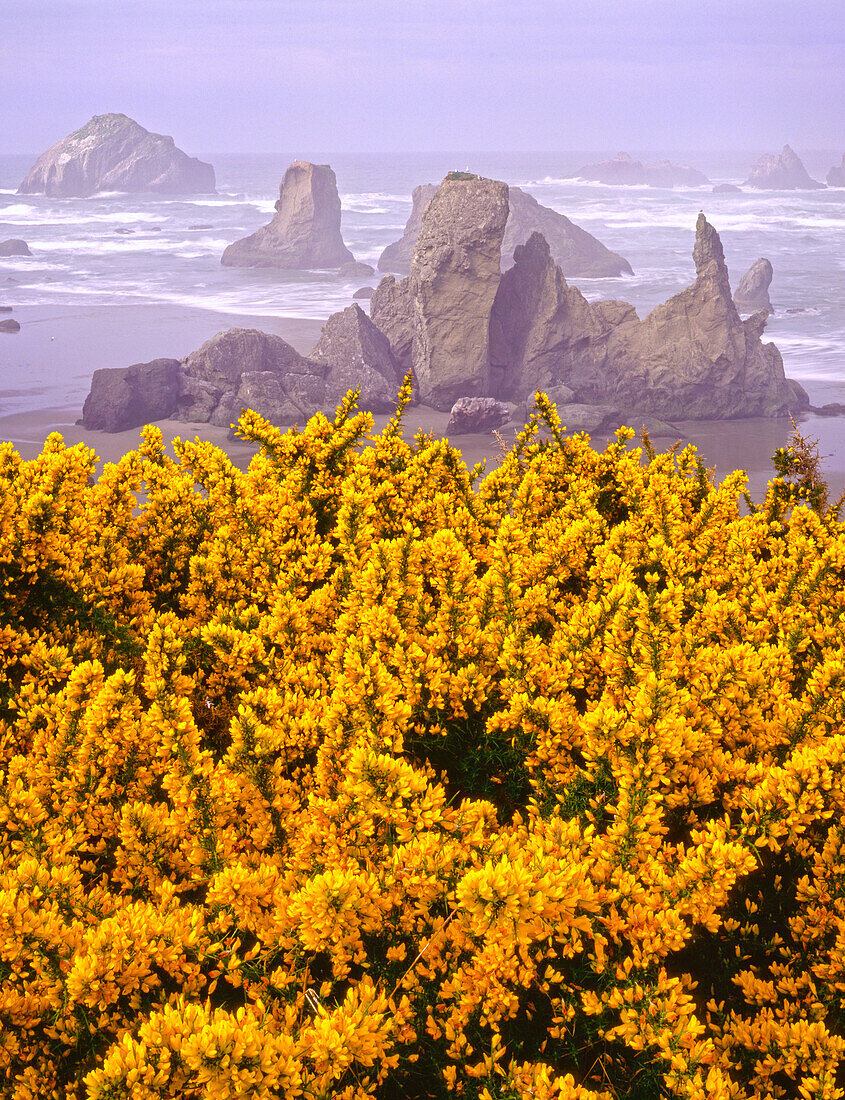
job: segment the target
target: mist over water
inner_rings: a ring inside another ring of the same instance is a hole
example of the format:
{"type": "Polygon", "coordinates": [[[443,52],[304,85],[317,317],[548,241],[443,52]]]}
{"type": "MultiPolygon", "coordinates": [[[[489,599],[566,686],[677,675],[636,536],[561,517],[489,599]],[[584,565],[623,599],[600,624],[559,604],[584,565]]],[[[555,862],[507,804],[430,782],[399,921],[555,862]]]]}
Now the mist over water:
{"type": "MultiPolygon", "coordinates": [[[[845,190],[712,194],[712,185],[676,190],[602,186],[564,177],[595,154],[467,154],[324,156],[336,172],[343,207],[343,237],[357,259],[375,266],[382,249],[400,235],[411,208],[410,191],[419,183],[439,181],[447,171],[462,167],[522,187],[542,203],[562,212],[632,263],[634,277],[571,280],[590,298],[621,298],[634,304],[641,316],[693,281],[691,254],[697,213],[702,209],[721,235],[734,288],[752,261],[766,255],[775,267],[771,295],[776,310],[766,334],[781,349],[787,374],[804,382],[824,383],[824,400],[845,399],[845,190]]],[[[381,277],[341,279],[333,272],[279,272],[221,267],[220,258],[225,246],[269,221],[282,173],[295,154],[272,156],[209,156],[217,171],[218,194],[186,198],[113,194],[65,201],[14,193],[33,158],[0,156],[0,240],[19,236],[30,244],[33,258],[0,258],[0,305],[70,309],[130,304],[241,314],[258,326],[280,316],[322,320],[351,302],[354,290],[381,277]]],[[[123,365],[104,342],[88,372],[63,377],[61,359],[49,364],[33,363],[30,379],[3,377],[3,412],[38,407],[60,400],[83,400],[94,368],[123,365]]],[[[753,154],[664,154],[704,170],[714,182],[742,182],[753,154]]],[[[835,159],[833,152],[805,158],[809,172],[822,177],[835,159]]],[[[0,368],[11,351],[13,337],[0,338],[0,368]]]]}

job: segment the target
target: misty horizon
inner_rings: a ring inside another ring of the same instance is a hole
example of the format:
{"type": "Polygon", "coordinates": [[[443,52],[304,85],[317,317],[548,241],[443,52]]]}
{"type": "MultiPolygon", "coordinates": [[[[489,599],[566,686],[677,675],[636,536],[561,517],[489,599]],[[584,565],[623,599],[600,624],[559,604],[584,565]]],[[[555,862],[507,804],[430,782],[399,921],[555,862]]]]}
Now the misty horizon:
{"type": "Polygon", "coordinates": [[[610,0],[600,6],[535,0],[515,11],[501,0],[433,0],[422,9],[403,0],[372,0],[364,6],[347,0],[288,0],[281,6],[268,0],[188,0],[174,9],[162,0],[132,0],[107,6],[96,0],[9,0],[0,46],[6,109],[1,145],[3,154],[36,155],[97,114],[120,111],[192,153],[259,154],[332,149],[334,153],[523,152],[683,150],[756,153],[780,150],[787,141],[801,156],[845,148],[842,58],[845,48],[845,7],[834,0],[779,0],[762,8],[753,0],[704,4],[691,0],[610,0]]]}

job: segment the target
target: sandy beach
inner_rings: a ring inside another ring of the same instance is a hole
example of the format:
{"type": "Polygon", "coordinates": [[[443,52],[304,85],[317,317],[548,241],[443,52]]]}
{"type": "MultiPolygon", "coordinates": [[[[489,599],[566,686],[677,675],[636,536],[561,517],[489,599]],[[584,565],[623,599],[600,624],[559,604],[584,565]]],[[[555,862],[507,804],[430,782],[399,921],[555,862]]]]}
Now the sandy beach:
{"type": "MultiPolygon", "coordinates": [[[[0,336],[0,441],[11,441],[24,459],[36,457],[49,433],[59,431],[69,445],[81,442],[93,448],[101,462],[112,462],[139,445],[140,429],[111,434],[88,431],[77,424],[94,369],[165,357],[182,357],[218,332],[233,327],[257,328],[280,335],[304,355],[311,351],[319,336],[322,322],[311,318],[254,316],[174,306],[132,303],[88,306],[21,306],[13,314],[23,325],[19,334],[0,336]]],[[[678,442],[695,445],[718,480],[739,467],[748,473],[751,496],[760,499],[772,474],[771,456],[788,439],[793,427],[788,419],[748,419],[727,421],[676,421],[676,433],[654,439],[657,449],[665,449],[678,442]]],[[[802,433],[818,440],[824,468],[833,496],[845,491],[845,417],[827,418],[808,413],[799,423],[802,433]]],[[[224,449],[238,466],[245,468],[255,448],[228,436],[228,430],[203,423],[191,424],[163,421],[158,423],[168,443],[175,437],[207,439],[224,449]]],[[[499,444],[492,434],[456,436],[453,441],[469,466],[485,458],[488,470],[498,462],[499,444]]],[[[421,429],[444,435],[449,414],[419,406],[408,409],[404,423],[408,439],[421,429]]],[[[845,382],[806,379],[810,400],[819,405],[831,401],[845,401],[845,382]]],[[[522,425],[510,424],[501,433],[510,441],[522,425]]],[[[602,448],[611,436],[595,432],[593,445],[602,448]]],[[[375,417],[375,430],[383,428],[388,416],[375,417]]]]}

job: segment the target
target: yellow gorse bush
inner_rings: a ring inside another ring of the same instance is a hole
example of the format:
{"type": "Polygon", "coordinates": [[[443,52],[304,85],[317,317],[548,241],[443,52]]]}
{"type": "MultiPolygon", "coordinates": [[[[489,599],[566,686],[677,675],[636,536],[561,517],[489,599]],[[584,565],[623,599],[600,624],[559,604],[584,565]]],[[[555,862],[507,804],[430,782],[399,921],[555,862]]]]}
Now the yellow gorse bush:
{"type": "Polygon", "coordinates": [[[834,511],[800,505],[785,479],[774,480],[760,509],[743,509],[741,472],[715,486],[692,448],[663,455],[633,447],[626,429],[600,454],[583,435],[567,436],[546,397],[496,471],[469,470],[446,440],[401,438],[407,384],[396,416],[378,436],[350,396],[336,414],[283,434],[247,411],[239,430],[261,448],[244,473],[209,443],[178,441],[171,461],[156,428],[144,429],[142,446],[94,479],[95,454],[52,435],[35,461],[0,446],[0,1094],[17,1099],[470,1097],[478,1099],[838,1097],[845,1095],[845,532],[834,511]]]}

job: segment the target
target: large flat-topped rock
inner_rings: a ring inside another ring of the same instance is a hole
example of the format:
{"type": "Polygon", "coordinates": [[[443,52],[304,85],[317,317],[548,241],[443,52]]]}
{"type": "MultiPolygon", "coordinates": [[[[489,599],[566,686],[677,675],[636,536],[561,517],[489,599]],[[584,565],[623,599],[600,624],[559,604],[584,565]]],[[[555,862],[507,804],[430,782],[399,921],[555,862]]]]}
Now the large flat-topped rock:
{"type": "Polygon", "coordinates": [[[483,396],[489,392],[489,319],[499,282],[501,248],[509,211],[507,184],[457,172],[447,177],[426,207],[423,223],[414,251],[408,288],[413,310],[413,360],[420,401],[448,412],[460,396],[483,396]]]}
{"type": "Polygon", "coordinates": [[[687,165],[679,165],[666,160],[645,164],[623,152],[608,161],[587,165],[578,170],[572,177],[612,185],[632,185],[670,188],[689,186],[700,186],[709,182],[708,178],[701,172],[687,165]]]}
{"type": "MultiPolygon", "coordinates": [[[[509,187],[509,213],[502,249],[501,267],[504,271],[512,265],[515,247],[526,242],[533,232],[541,232],[549,243],[552,255],[567,276],[610,277],[634,273],[628,261],[611,251],[593,236],[560,213],[541,204],[528,193],[517,187],[509,187]]],[[[379,260],[380,270],[404,273],[409,271],[414,248],[421,229],[425,209],[439,187],[434,184],[423,184],[413,189],[413,208],[401,238],[383,251],[379,260]]]]}
{"type": "Polygon", "coordinates": [[[787,143],[780,154],[764,154],[752,167],[745,185],[763,189],[822,189],[826,185],[810,177],[800,159],[787,143]]]}
{"type": "Polygon", "coordinates": [[[85,125],[60,141],[40,156],[17,190],[20,194],[43,193],[51,197],[86,197],[101,191],[179,193],[207,193],[215,190],[215,171],[211,165],[189,156],[176,146],[172,137],[151,133],[124,114],[115,113],[95,116],[85,125]]]}
{"type": "Polygon", "coordinates": [[[289,166],[280,185],[280,196],[275,205],[276,213],[270,223],[249,236],[233,243],[224,251],[221,262],[228,266],[259,267],[300,270],[336,268],[355,259],[346,247],[341,236],[341,206],[335,174],[330,166],[298,161],[289,166]]]}

